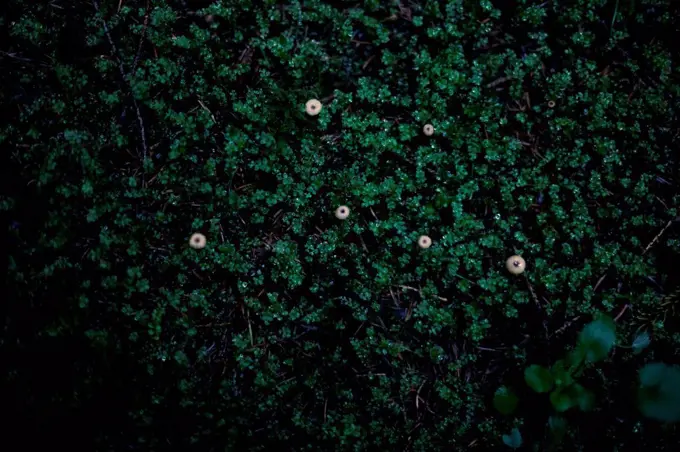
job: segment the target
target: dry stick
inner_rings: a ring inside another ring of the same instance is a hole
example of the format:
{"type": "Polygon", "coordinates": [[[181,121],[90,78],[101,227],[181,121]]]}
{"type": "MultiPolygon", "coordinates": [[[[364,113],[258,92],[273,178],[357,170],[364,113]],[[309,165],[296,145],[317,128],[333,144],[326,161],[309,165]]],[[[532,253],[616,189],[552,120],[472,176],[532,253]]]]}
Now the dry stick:
{"type": "Polygon", "coordinates": [[[206,107],[204,103],[199,99],[198,101],[200,105],[205,111],[209,113],[214,123],[217,123],[215,117],[210,110],[206,107]]]}
{"type": "Polygon", "coordinates": [[[665,232],[672,224],[673,220],[669,220],[668,222],[658,235],[649,243],[643,252],[642,255],[646,254],[646,253],[660,238],[665,232]]]}
{"type": "Polygon", "coordinates": [[[247,315],[248,327],[250,340],[251,346],[255,347],[254,346],[254,343],[252,329],[251,322],[249,316],[249,310],[246,311],[247,315]]]}
{"type": "MultiPolygon", "coordinates": [[[[406,290],[416,291],[417,292],[422,296],[422,291],[414,287],[402,285],[398,285],[396,286],[406,290]]],[[[437,296],[435,297],[442,301],[448,302],[448,299],[443,297],[437,296]]]]}
{"type": "MultiPolygon", "coordinates": [[[[143,166],[146,161],[148,152],[146,141],[144,124],[137,101],[134,96],[134,94],[131,94],[136,112],[141,134],[143,151],[143,166]]],[[[119,71],[122,77],[124,82],[128,83],[128,78],[125,74],[125,71],[121,60],[118,53],[117,48],[114,43],[110,34],[108,26],[103,17],[101,19],[104,27],[105,33],[114,53],[115,58],[118,60],[119,71]]],[[[93,0],[93,4],[97,12],[100,13],[100,9],[97,0],[93,0]]],[[[132,93],[132,89],[128,86],[128,87],[132,93]]]]}
{"type": "Polygon", "coordinates": [[[130,75],[134,72],[141,52],[142,45],[144,40],[148,25],[149,14],[149,10],[148,1],[147,2],[147,10],[145,16],[144,25],[142,33],[138,47],[137,52],[133,61],[132,67],[130,71],[130,75]]]}
{"type": "Polygon", "coordinates": [[[540,307],[540,303],[534,291],[532,286],[529,281],[529,280],[525,273],[525,279],[530,290],[532,296],[536,304],[536,305],[540,307]]]}
{"type": "Polygon", "coordinates": [[[510,81],[514,79],[514,77],[501,77],[491,82],[486,85],[487,88],[492,88],[507,81],[510,81]]]}
{"type": "Polygon", "coordinates": [[[596,284],[593,289],[593,292],[595,292],[604,280],[606,278],[607,274],[606,271],[600,278],[596,284]]]}
{"type": "Polygon", "coordinates": [[[629,306],[629,304],[626,304],[619,313],[614,319],[615,322],[619,320],[620,318],[628,308],[629,306]]]}

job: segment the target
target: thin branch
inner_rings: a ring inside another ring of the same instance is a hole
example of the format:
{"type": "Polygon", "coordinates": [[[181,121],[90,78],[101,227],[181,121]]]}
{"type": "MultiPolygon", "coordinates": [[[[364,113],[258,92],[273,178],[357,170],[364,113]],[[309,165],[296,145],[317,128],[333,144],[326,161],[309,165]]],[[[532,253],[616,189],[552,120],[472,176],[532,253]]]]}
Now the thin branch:
{"type": "Polygon", "coordinates": [[[141,37],[139,43],[138,47],[137,52],[133,61],[132,66],[130,73],[134,73],[140,55],[143,42],[145,38],[146,32],[148,27],[149,13],[149,6],[147,0],[146,12],[144,20],[144,25],[141,37]]]}
{"type": "Polygon", "coordinates": [[[646,254],[649,249],[656,243],[665,232],[672,224],[674,220],[669,220],[668,222],[658,235],[649,243],[645,249],[642,254],[646,254]]]}
{"type": "Polygon", "coordinates": [[[624,313],[629,307],[629,304],[625,304],[619,313],[614,319],[615,322],[619,320],[624,313]]]}
{"type": "MultiPolygon", "coordinates": [[[[409,290],[417,292],[422,296],[422,291],[416,288],[410,286],[402,285],[398,285],[396,286],[405,290],[409,290]]],[[[442,301],[447,302],[448,302],[448,299],[443,297],[438,296],[434,296],[437,298],[442,301]]]]}
{"type": "MultiPolygon", "coordinates": [[[[132,98],[136,112],[141,135],[143,151],[143,166],[147,159],[148,152],[145,129],[139,106],[129,85],[128,77],[126,76],[123,64],[118,52],[117,48],[111,36],[107,22],[106,22],[102,16],[101,20],[103,24],[106,36],[118,62],[119,71],[122,77],[124,82],[128,84],[128,88],[132,94],[132,98]]],[[[100,13],[99,5],[97,0],[93,0],[93,4],[97,13],[100,13]]]]}

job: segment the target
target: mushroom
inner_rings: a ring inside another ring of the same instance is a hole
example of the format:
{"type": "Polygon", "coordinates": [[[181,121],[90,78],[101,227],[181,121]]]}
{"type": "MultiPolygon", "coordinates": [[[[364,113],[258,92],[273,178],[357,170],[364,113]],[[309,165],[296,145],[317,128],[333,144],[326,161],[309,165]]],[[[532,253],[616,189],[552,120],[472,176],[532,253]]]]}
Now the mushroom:
{"type": "Polygon", "coordinates": [[[434,133],[434,128],[432,124],[426,124],[423,128],[423,133],[427,136],[432,136],[434,133]]]}
{"type": "Polygon", "coordinates": [[[206,238],[203,234],[199,233],[194,233],[191,237],[189,243],[190,246],[195,249],[201,249],[205,247],[207,242],[206,238]]]}
{"type": "Polygon", "coordinates": [[[349,217],[350,210],[347,206],[343,205],[338,207],[335,211],[335,215],[338,219],[343,220],[344,220],[349,217]]]}
{"type": "Polygon", "coordinates": [[[524,272],[526,268],[526,262],[521,256],[517,255],[512,255],[514,256],[509,257],[506,262],[506,266],[509,272],[515,275],[518,275],[524,272]]]}
{"type": "Polygon", "coordinates": [[[315,116],[319,114],[320,113],[322,109],[322,105],[320,101],[316,99],[311,99],[306,102],[305,107],[306,113],[311,116],[315,116]]]}
{"type": "Polygon", "coordinates": [[[430,247],[432,245],[432,241],[430,237],[426,235],[421,235],[418,240],[418,244],[422,249],[426,249],[430,247]]]}

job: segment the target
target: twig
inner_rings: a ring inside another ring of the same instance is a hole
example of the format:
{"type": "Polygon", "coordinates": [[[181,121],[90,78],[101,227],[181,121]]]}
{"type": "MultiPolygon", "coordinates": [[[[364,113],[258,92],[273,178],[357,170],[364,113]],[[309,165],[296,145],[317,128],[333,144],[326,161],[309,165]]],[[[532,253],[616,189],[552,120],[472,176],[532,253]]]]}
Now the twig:
{"type": "Polygon", "coordinates": [[[555,331],[551,336],[552,337],[563,332],[569,327],[571,326],[573,322],[574,322],[580,318],[580,316],[576,316],[570,321],[566,321],[564,325],[560,328],[555,331]]]}
{"type": "Polygon", "coordinates": [[[144,25],[140,39],[138,47],[137,52],[133,61],[131,70],[130,71],[131,74],[134,73],[141,51],[142,45],[145,38],[146,32],[148,27],[149,13],[149,6],[147,0],[147,9],[144,20],[144,25]]]}
{"type": "Polygon", "coordinates": [[[423,382],[417,391],[416,398],[416,407],[418,410],[419,406],[420,393],[426,382],[427,381],[423,381],[423,382]]]}
{"type": "Polygon", "coordinates": [[[595,292],[596,291],[606,277],[607,275],[606,271],[599,279],[595,286],[594,285],[593,292],[595,292]]]}
{"type": "Polygon", "coordinates": [[[649,243],[643,252],[642,255],[646,254],[646,253],[660,238],[665,232],[672,224],[674,220],[669,220],[668,222],[658,235],[649,243]]]}
{"type": "Polygon", "coordinates": [[[490,351],[494,352],[498,351],[498,350],[490,348],[479,346],[475,347],[480,350],[486,351],[490,351]]]}
{"type": "Polygon", "coordinates": [[[17,55],[13,53],[9,53],[4,51],[0,51],[0,54],[17,60],[19,61],[28,62],[34,63],[34,60],[26,58],[15,56],[17,55]]]}
{"type": "Polygon", "coordinates": [[[251,346],[254,346],[253,336],[251,322],[249,316],[249,310],[247,310],[246,313],[247,313],[247,317],[249,333],[250,338],[251,346]]]}
{"type": "Polygon", "coordinates": [[[614,319],[615,322],[619,320],[619,319],[625,312],[628,309],[629,305],[630,304],[626,304],[619,313],[614,319]]]}
{"type": "MultiPolygon", "coordinates": [[[[409,286],[402,285],[398,285],[396,286],[406,290],[416,291],[417,292],[422,296],[422,291],[416,288],[409,286]]],[[[436,298],[437,298],[442,301],[448,302],[448,299],[443,297],[436,296],[436,298]]]]}
{"type": "MultiPolygon", "coordinates": [[[[106,21],[102,16],[101,20],[103,24],[106,36],[114,53],[115,58],[118,60],[119,71],[122,77],[124,82],[128,84],[128,88],[132,94],[132,98],[136,112],[141,134],[143,153],[143,166],[147,159],[148,152],[145,130],[143,121],[137,101],[134,96],[124,69],[122,61],[119,56],[117,48],[112,38],[106,21]]],[[[93,0],[93,4],[97,13],[100,13],[99,5],[97,0],[93,0]]]]}
{"type": "Polygon", "coordinates": [[[488,88],[492,88],[507,81],[513,80],[515,78],[513,77],[501,77],[489,83],[485,86],[488,88]]]}
{"type": "Polygon", "coordinates": [[[205,111],[209,113],[214,123],[218,123],[217,122],[214,116],[210,110],[205,106],[203,102],[199,99],[198,101],[201,106],[205,111]]]}
{"type": "Polygon", "coordinates": [[[536,305],[540,307],[540,303],[534,291],[532,286],[529,281],[529,280],[525,273],[525,279],[527,283],[529,289],[533,299],[535,301],[536,305]]]}
{"type": "Polygon", "coordinates": [[[612,18],[612,22],[610,28],[610,37],[613,32],[614,27],[618,10],[619,4],[619,0],[616,0],[615,8],[614,13],[612,18]]]}

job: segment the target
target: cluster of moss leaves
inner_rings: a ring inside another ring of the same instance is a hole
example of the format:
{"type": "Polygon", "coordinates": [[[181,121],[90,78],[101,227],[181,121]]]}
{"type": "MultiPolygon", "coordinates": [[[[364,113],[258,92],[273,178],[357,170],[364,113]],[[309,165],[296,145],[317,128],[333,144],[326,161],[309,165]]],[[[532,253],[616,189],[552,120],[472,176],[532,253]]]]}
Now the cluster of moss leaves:
{"type": "Polygon", "coordinates": [[[584,385],[598,396],[593,412],[571,418],[564,443],[569,450],[597,444],[609,451],[630,444],[652,449],[677,438],[677,429],[644,419],[631,402],[638,369],[647,359],[673,361],[678,340],[675,308],[680,238],[675,220],[680,199],[678,163],[679,57],[676,43],[680,19],[675,2],[658,0],[498,1],[363,1],[133,0],[36,3],[9,0],[0,22],[1,144],[8,159],[0,204],[9,224],[9,299],[3,331],[5,405],[23,429],[105,450],[154,450],[183,447],[212,450],[263,450],[285,443],[295,450],[441,450],[502,447],[502,434],[520,427],[525,444],[544,444],[547,403],[509,419],[496,414],[491,401],[498,386],[522,380],[527,364],[549,364],[569,346],[592,314],[603,312],[617,318],[618,334],[630,338],[643,325],[655,339],[645,355],[621,351],[585,375],[584,385]],[[505,272],[505,258],[520,253],[527,262],[527,273],[517,278],[505,272]],[[318,97],[325,107],[317,117],[305,116],[304,103],[318,97]],[[192,232],[206,234],[208,247],[196,251],[187,245],[192,232]],[[340,203],[351,207],[350,218],[339,222],[332,214],[340,203]],[[415,242],[422,233],[432,237],[434,246],[422,251],[415,242]],[[435,126],[430,138],[420,132],[426,122],[435,126]]]}

